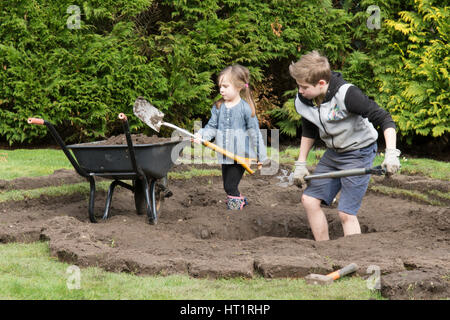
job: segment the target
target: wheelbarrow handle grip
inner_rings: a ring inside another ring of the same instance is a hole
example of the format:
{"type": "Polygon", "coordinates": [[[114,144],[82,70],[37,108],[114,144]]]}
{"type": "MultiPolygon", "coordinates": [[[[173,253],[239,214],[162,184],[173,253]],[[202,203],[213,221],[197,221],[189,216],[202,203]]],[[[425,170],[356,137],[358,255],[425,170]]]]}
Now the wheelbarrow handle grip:
{"type": "Polygon", "coordinates": [[[119,119],[124,121],[127,120],[127,116],[123,113],[119,113],[118,117],[119,119]]]}
{"type": "Polygon", "coordinates": [[[221,148],[214,144],[208,141],[204,140],[202,140],[203,144],[207,147],[212,149],[224,155],[229,158],[233,159],[234,160],[245,168],[245,170],[251,174],[255,171],[251,169],[250,166],[251,159],[243,158],[245,157],[238,156],[226,150],[221,148]]]}
{"type": "MultiPolygon", "coordinates": [[[[59,145],[64,153],[67,157],[68,159],[74,167],[78,174],[91,180],[92,178],[87,171],[80,167],[78,163],[73,156],[69,151],[66,146],[64,142],[54,127],[50,122],[40,118],[33,118],[29,117],[27,121],[29,124],[46,125],[48,129],[58,145],[59,145]]],[[[93,179],[91,182],[92,183],[93,179]]]]}
{"type": "Polygon", "coordinates": [[[38,118],[28,118],[27,122],[30,124],[44,125],[45,123],[46,122],[42,119],[38,118]]]}

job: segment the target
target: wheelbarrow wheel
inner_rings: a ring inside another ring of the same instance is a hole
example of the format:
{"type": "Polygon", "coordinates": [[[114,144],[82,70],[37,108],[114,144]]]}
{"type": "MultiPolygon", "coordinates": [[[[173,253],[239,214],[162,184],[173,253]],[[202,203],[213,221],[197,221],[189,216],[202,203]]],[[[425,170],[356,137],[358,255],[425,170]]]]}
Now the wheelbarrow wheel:
{"type": "MultiPolygon", "coordinates": [[[[135,180],[134,183],[135,191],[134,195],[136,211],[138,215],[142,215],[147,213],[145,196],[144,183],[139,180],[135,180]]],[[[156,212],[156,216],[159,217],[161,209],[162,202],[164,201],[164,194],[161,187],[158,182],[155,187],[155,192],[156,212]]]]}

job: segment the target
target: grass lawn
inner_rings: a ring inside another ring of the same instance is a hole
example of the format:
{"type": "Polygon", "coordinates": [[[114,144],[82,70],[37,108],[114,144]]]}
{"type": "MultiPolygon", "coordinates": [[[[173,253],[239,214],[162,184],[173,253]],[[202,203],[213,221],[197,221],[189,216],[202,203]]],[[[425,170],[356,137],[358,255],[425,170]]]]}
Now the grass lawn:
{"type": "Polygon", "coordinates": [[[75,270],[71,269],[69,264],[58,262],[56,258],[50,256],[47,242],[42,242],[27,244],[12,243],[0,245],[0,299],[130,299],[175,300],[179,299],[208,300],[227,300],[231,299],[248,300],[275,300],[284,299],[288,300],[319,299],[382,299],[378,292],[367,289],[366,282],[358,277],[344,278],[328,286],[320,286],[308,285],[301,279],[265,279],[259,276],[252,280],[239,278],[211,280],[207,279],[196,279],[183,275],[159,276],[138,276],[131,274],[106,272],[101,269],[92,267],[75,270]]]}
{"type": "Polygon", "coordinates": [[[54,170],[61,169],[74,169],[65,155],[61,150],[49,149],[18,149],[16,150],[0,150],[0,179],[9,180],[21,177],[32,177],[48,175],[52,174],[54,170]]]}

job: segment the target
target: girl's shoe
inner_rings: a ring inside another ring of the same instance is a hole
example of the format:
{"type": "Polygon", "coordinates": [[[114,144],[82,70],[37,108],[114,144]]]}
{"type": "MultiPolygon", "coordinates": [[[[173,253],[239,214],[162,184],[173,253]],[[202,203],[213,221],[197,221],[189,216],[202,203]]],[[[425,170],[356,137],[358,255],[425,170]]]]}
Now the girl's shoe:
{"type": "Polygon", "coordinates": [[[227,196],[226,205],[227,203],[227,209],[232,210],[242,210],[244,206],[245,205],[246,205],[244,198],[245,197],[239,196],[240,197],[234,196],[227,196]]]}

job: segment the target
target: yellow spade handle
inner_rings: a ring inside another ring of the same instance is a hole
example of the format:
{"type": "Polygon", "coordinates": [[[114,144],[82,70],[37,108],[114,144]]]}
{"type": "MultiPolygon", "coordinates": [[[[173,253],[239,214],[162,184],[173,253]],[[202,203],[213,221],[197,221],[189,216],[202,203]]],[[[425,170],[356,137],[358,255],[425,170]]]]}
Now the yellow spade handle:
{"type": "Polygon", "coordinates": [[[245,170],[251,174],[255,173],[254,172],[250,167],[251,159],[238,156],[228,151],[223,149],[216,145],[208,141],[202,140],[203,144],[207,147],[213,149],[213,150],[222,154],[229,158],[233,159],[234,160],[245,168],[245,170]]]}

